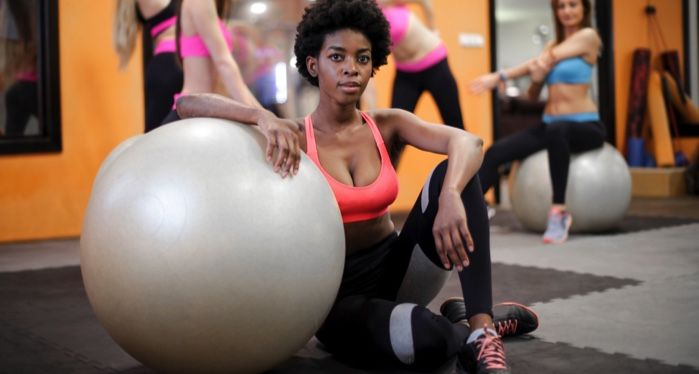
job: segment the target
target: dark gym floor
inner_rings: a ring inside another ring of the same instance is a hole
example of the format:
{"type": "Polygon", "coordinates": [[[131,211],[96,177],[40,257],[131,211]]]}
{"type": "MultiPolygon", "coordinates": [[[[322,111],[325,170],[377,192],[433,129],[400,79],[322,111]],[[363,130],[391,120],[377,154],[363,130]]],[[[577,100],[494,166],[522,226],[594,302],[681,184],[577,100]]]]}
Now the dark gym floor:
{"type": "MultiPolygon", "coordinates": [[[[634,199],[626,217],[616,231],[594,235],[573,235],[566,244],[555,246],[541,244],[539,234],[524,231],[510,211],[501,209],[491,222],[494,287],[494,301],[515,300],[532,306],[540,315],[542,325],[532,335],[506,340],[508,360],[514,373],[699,373],[699,330],[695,325],[699,315],[699,197],[683,197],[671,199],[634,199]]],[[[84,292],[79,267],[78,238],[0,245],[0,373],[151,373],[115,344],[96,319],[84,292]]],[[[302,350],[270,373],[358,373],[377,372],[348,367],[320,349],[312,339],[302,350]]],[[[429,307],[436,311],[445,298],[461,294],[455,277],[451,278],[429,307]]],[[[393,214],[399,226],[405,216],[393,214]]]]}

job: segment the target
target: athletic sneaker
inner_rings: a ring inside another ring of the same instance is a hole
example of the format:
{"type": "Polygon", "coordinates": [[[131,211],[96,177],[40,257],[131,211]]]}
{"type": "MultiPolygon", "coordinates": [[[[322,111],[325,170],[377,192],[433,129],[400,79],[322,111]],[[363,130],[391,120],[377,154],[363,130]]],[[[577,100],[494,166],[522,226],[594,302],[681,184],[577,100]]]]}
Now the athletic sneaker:
{"type": "Polygon", "coordinates": [[[487,215],[489,220],[491,220],[496,214],[496,209],[492,207],[489,205],[487,205],[487,215]]]}
{"type": "MultiPolygon", "coordinates": [[[[497,333],[502,337],[510,337],[530,333],[538,328],[538,315],[531,309],[521,304],[513,302],[496,303],[493,307],[493,312],[494,316],[493,321],[497,333]]],[[[459,297],[446,299],[440,308],[440,313],[453,323],[457,323],[466,319],[466,308],[463,299],[459,297]]]]}
{"type": "Polygon", "coordinates": [[[464,344],[462,350],[458,356],[458,363],[457,367],[464,370],[469,373],[482,374],[509,374],[510,370],[506,362],[504,345],[501,338],[492,330],[484,327],[484,333],[472,342],[464,344]]]}
{"type": "Polygon", "coordinates": [[[494,315],[493,319],[496,330],[501,337],[518,336],[532,332],[538,328],[539,322],[538,315],[531,309],[524,305],[513,302],[503,302],[493,306],[493,311],[494,315]]]}
{"type": "Polygon", "coordinates": [[[572,216],[565,211],[559,211],[557,212],[553,211],[549,213],[547,228],[543,236],[544,243],[557,244],[565,242],[568,237],[568,232],[572,223],[572,216]]]}

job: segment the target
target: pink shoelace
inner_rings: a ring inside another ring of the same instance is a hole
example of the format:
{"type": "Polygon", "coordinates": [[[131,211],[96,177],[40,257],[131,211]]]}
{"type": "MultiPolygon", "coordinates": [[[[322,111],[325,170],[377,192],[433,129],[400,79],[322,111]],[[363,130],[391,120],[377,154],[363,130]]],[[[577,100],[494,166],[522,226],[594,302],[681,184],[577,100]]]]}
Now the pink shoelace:
{"type": "Polygon", "coordinates": [[[496,335],[494,335],[486,330],[484,334],[476,340],[476,345],[479,350],[477,358],[478,361],[483,361],[488,369],[506,369],[504,347],[500,338],[496,335]]]}
{"type": "Polygon", "coordinates": [[[499,321],[495,325],[497,332],[500,336],[513,335],[517,332],[517,326],[518,322],[517,319],[507,319],[509,320],[499,321]]]}

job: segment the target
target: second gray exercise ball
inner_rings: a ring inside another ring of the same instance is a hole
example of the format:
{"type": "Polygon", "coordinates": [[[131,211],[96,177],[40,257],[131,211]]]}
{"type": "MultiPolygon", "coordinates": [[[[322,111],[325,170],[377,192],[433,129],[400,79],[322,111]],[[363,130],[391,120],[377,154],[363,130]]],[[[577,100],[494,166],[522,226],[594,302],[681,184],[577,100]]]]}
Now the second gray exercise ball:
{"type": "MultiPolygon", "coordinates": [[[[571,232],[599,232],[615,228],[622,219],[628,208],[631,198],[631,176],[625,160],[613,146],[605,143],[601,148],[573,155],[571,158],[565,199],[566,206],[573,218],[571,232]]],[[[542,232],[546,229],[547,217],[552,199],[552,190],[547,151],[542,150],[524,159],[515,170],[510,185],[510,197],[513,211],[525,229],[542,232]]]]}

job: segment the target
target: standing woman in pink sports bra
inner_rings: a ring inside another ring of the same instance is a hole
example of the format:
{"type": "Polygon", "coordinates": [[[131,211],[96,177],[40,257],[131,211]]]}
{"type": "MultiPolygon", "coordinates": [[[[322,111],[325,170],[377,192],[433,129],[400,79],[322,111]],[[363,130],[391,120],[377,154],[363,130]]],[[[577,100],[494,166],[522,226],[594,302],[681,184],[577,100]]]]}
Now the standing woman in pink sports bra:
{"type": "Polygon", "coordinates": [[[152,39],[153,50],[144,73],[146,112],[145,133],[159,126],[170,111],[173,103],[173,96],[182,89],[183,79],[182,69],[177,61],[175,43],[175,35],[176,11],[179,1],[175,0],[118,0],[114,23],[113,43],[120,60],[120,67],[124,67],[128,62],[133,52],[140,24],[143,28],[143,32],[147,32],[152,39]]]}
{"type": "MultiPolygon", "coordinates": [[[[356,365],[379,364],[411,369],[432,370],[442,366],[456,356],[461,366],[477,373],[509,373],[502,341],[496,330],[505,319],[516,319],[517,328],[501,334],[520,334],[536,329],[536,316],[527,308],[518,304],[503,305],[503,320],[493,319],[488,217],[477,174],[482,158],[482,141],[466,131],[427,123],[408,111],[393,108],[361,112],[356,105],[375,70],[387,62],[390,45],[388,23],[374,0],[318,0],[307,7],[297,30],[294,49],[299,73],[320,91],[318,105],[307,117],[294,120],[279,119],[269,111],[217,95],[189,95],[178,99],[177,108],[182,117],[204,116],[228,119],[259,127],[268,140],[267,156],[275,171],[283,177],[292,176],[298,171],[302,150],[314,162],[329,183],[338,204],[344,225],[346,258],[342,281],[335,303],[316,336],[335,355],[356,365]],[[399,234],[388,210],[398,194],[398,179],[385,145],[398,138],[424,151],[447,155],[448,159],[437,165],[427,180],[399,234]],[[457,268],[463,299],[449,299],[441,308],[442,316],[399,296],[414,252],[427,258],[423,265],[436,271],[457,268]]],[[[280,319],[286,310],[280,305],[280,319]]]]}
{"type": "MultiPolygon", "coordinates": [[[[435,31],[431,0],[377,0],[390,25],[391,49],[396,65],[396,75],[393,83],[391,107],[413,112],[421,95],[427,90],[435,100],[444,124],[461,129],[465,129],[461,110],[457,83],[448,64],[446,46],[435,31]],[[421,6],[424,11],[427,23],[423,23],[406,5],[410,3],[415,3],[421,6]]],[[[399,141],[391,146],[391,158],[396,164],[405,145],[399,141]]]]}
{"type": "MultiPolygon", "coordinates": [[[[230,31],[222,20],[227,14],[229,1],[223,0],[181,0],[181,4],[177,14],[177,22],[176,39],[178,55],[181,59],[184,76],[184,84],[181,92],[175,95],[175,101],[179,96],[200,93],[207,93],[214,92],[217,82],[221,81],[227,93],[232,98],[248,105],[259,107],[260,105],[245,83],[238,65],[231,54],[233,37],[230,31]]],[[[172,109],[162,123],[165,124],[179,119],[173,103],[172,109]]]]}

